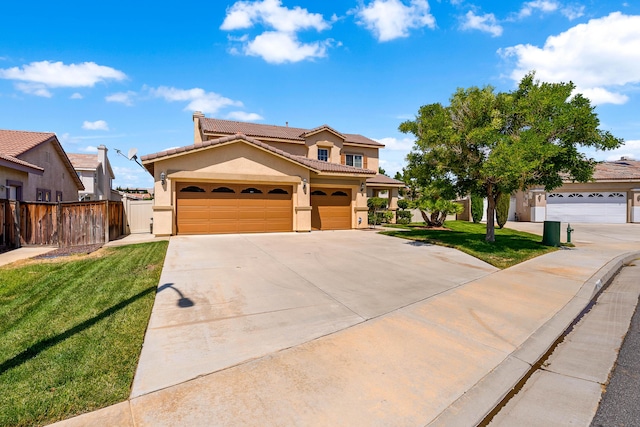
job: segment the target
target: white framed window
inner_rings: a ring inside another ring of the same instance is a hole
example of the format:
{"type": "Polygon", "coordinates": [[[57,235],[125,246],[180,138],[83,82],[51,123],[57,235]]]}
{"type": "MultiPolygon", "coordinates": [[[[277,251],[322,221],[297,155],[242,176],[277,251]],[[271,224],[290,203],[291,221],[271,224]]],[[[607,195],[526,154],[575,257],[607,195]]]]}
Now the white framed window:
{"type": "Polygon", "coordinates": [[[328,161],[328,149],[322,148],[318,148],[318,160],[323,161],[328,161]]]}
{"type": "Polygon", "coordinates": [[[346,165],[361,168],[363,167],[363,157],[362,155],[352,154],[346,154],[345,159],[345,161],[346,165]]]}

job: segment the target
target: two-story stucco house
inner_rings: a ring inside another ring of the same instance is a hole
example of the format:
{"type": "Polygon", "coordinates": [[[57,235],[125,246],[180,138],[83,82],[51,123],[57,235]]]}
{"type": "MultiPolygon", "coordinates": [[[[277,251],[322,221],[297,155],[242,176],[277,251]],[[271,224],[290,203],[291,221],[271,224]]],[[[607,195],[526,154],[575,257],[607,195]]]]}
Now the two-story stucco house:
{"type": "Polygon", "coordinates": [[[53,202],[58,201],[78,201],[78,192],[84,188],[63,148],[54,133],[33,132],[9,130],[0,130],[0,197],[12,200],[53,202]]]}
{"type": "Polygon", "coordinates": [[[68,156],[77,174],[84,186],[84,190],[79,192],[79,200],[84,201],[109,200],[121,200],[120,194],[112,189],[112,183],[115,178],[115,176],[107,156],[107,148],[103,145],[99,145],[97,154],[87,154],[69,153],[68,156]]]}
{"type": "Polygon", "coordinates": [[[370,187],[379,184],[388,191],[394,207],[398,191],[404,184],[377,178],[379,151],[384,145],[361,135],[342,133],[326,125],[311,129],[249,123],[207,118],[200,111],[193,114],[195,144],[142,156],[141,161],[155,180],[154,233],[161,235],[325,230],[364,228],[368,226],[367,211],[367,179],[371,180],[370,187]]]}

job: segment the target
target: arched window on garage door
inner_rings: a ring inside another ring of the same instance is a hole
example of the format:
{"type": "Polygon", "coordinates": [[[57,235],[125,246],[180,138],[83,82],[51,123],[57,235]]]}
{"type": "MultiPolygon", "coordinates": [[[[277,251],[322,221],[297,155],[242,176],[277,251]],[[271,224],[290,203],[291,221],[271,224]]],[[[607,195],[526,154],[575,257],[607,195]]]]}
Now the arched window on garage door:
{"type": "Polygon", "coordinates": [[[269,191],[267,192],[270,194],[290,194],[285,190],[280,188],[276,188],[269,191]]]}
{"type": "Polygon", "coordinates": [[[261,190],[254,187],[250,187],[242,190],[241,193],[248,194],[262,194],[263,192],[261,190]]]}
{"type": "Polygon", "coordinates": [[[180,192],[204,192],[206,191],[202,188],[197,186],[191,185],[193,186],[188,186],[184,188],[181,189],[180,192]]]}
{"type": "Polygon", "coordinates": [[[342,191],[336,191],[332,193],[332,196],[347,196],[348,198],[348,194],[342,191]]]}
{"type": "Polygon", "coordinates": [[[211,191],[214,193],[234,193],[236,192],[232,189],[228,187],[218,187],[214,189],[211,191]]]}
{"type": "Polygon", "coordinates": [[[327,195],[324,191],[318,190],[316,190],[311,192],[311,195],[316,196],[325,196],[327,195]]]}

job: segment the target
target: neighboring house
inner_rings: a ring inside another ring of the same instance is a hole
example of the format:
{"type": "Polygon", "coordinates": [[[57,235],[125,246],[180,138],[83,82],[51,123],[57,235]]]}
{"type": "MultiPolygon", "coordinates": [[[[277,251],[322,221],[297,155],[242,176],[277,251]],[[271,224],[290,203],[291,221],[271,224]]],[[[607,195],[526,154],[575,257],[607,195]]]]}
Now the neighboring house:
{"type": "Polygon", "coordinates": [[[68,157],[54,133],[30,132],[26,131],[0,130],[0,198],[24,201],[43,201],[47,202],[64,201],[78,201],[78,192],[85,188],[76,174],[68,157]]]}
{"type": "Polygon", "coordinates": [[[519,221],[541,222],[547,220],[575,223],[640,223],[640,161],[630,160],[624,157],[617,161],[597,163],[592,181],[584,183],[565,182],[562,187],[556,189],[551,192],[546,192],[542,189],[534,189],[516,194],[516,213],[519,221]]]}
{"type": "Polygon", "coordinates": [[[99,145],[97,154],[85,154],[69,153],[68,156],[77,174],[84,186],[84,190],[79,192],[79,201],[121,200],[120,194],[116,191],[112,189],[112,181],[116,179],[107,156],[107,148],[103,145],[99,145]]]}
{"type": "MultiPolygon", "coordinates": [[[[199,111],[193,114],[195,144],[142,156],[142,163],[155,179],[154,233],[159,235],[258,232],[328,230],[362,228],[368,227],[367,210],[367,180],[377,176],[379,150],[383,145],[361,135],[341,133],[326,125],[311,129],[266,125],[206,118],[199,111]]],[[[399,183],[389,191],[395,194],[405,184],[399,183]]]]}

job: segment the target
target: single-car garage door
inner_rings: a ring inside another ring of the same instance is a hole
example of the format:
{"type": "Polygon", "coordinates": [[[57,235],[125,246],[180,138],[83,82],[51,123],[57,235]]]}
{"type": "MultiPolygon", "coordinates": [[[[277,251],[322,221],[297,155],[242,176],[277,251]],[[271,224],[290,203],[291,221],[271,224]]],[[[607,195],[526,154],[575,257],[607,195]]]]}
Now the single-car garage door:
{"type": "Polygon", "coordinates": [[[272,232],[293,231],[292,186],[245,184],[178,183],[177,188],[177,234],[243,233],[262,232],[272,232]]]}
{"type": "Polygon", "coordinates": [[[351,191],[347,189],[313,188],[311,192],[312,220],[312,229],[319,230],[330,230],[351,229],[351,191]]]}
{"type": "Polygon", "coordinates": [[[546,220],[567,222],[572,223],[627,223],[627,198],[626,193],[620,192],[577,192],[571,193],[567,192],[547,193],[547,199],[546,220]]]}

